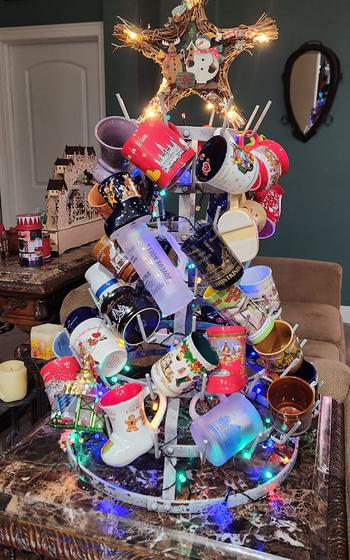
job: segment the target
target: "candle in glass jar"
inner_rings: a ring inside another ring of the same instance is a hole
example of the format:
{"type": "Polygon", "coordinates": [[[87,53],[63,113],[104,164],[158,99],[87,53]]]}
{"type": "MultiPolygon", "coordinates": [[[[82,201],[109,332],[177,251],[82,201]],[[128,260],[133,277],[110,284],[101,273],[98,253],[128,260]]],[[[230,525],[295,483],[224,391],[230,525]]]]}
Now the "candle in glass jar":
{"type": "Polygon", "coordinates": [[[63,330],[63,326],[61,325],[52,324],[48,323],[32,327],[30,336],[31,342],[31,358],[49,360],[55,357],[52,347],[53,341],[57,334],[63,330]]]}
{"type": "Polygon", "coordinates": [[[27,393],[27,371],[22,361],[14,360],[10,360],[0,364],[0,399],[5,402],[14,402],[23,399],[27,393]]]}

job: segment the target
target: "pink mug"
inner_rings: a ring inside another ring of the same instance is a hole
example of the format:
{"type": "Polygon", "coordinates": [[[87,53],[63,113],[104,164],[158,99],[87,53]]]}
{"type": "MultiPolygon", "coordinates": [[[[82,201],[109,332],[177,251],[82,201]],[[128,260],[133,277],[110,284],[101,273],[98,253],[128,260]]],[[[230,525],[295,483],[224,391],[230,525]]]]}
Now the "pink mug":
{"type": "Polygon", "coordinates": [[[272,236],[275,232],[276,227],[279,221],[281,213],[281,208],[282,198],[284,194],[284,189],[279,185],[274,185],[268,190],[260,191],[260,190],[255,193],[255,200],[265,209],[267,217],[267,221],[264,228],[259,232],[259,238],[267,238],[272,236]]]}
{"type": "Polygon", "coordinates": [[[272,150],[267,146],[262,144],[260,136],[257,133],[250,137],[250,143],[245,145],[244,143],[247,138],[247,135],[252,132],[248,130],[239,136],[239,145],[246,150],[251,152],[259,161],[259,165],[261,181],[260,185],[257,190],[263,190],[271,188],[273,185],[277,184],[282,174],[282,167],[278,157],[273,150],[272,150]]]}
{"type": "Polygon", "coordinates": [[[122,155],[137,167],[143,171],[151,180],[159,186],[165,188],[170,187],[186,169],[188,167],[195,156],[195,152],[188,145],[182,137],[181,132],[170,122],[167,127],[160,119],[151,119],[143,122],[127,140],[121,150],[122,155]]]}

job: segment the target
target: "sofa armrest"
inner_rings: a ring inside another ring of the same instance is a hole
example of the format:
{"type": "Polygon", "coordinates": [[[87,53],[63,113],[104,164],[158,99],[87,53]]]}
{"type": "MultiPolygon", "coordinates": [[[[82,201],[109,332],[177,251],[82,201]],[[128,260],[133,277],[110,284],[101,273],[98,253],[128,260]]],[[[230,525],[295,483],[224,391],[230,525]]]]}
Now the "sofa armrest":
{"type": "Polygon", "coordinates": [[[282,301],[295,301],[307,303],[325,303],[339,308],[341,304],[342,272],[342,267],[337,263],[321,261],[289,258],[271,257],[258,257],[253,261],[252,265],[263,264],[271,267],[273,272],[273,276],[282,301]]]}

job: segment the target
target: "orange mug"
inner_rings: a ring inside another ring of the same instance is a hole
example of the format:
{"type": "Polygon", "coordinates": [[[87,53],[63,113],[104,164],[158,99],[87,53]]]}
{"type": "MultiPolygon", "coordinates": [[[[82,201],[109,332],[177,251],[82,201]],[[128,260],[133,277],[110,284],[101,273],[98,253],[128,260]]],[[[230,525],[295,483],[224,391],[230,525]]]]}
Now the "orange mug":
{"type": "Polygon", "coordinates": [[[99,262],[113,274],[118,278],[128,283],[131,283],[137,280],[138,276],[133,266],[120,247],[117,243],[112,241],[105,235],[94,245],[91,253],[94,259],[99,262]]]}
{"type": "Polygon", "coordinates": [[[88,202],[90,206],[94,209],[100,214],[102,218],[106,219],[108,217],[112,214],[112,208],[107,204],[102,196],[99,192],[98,187],[99,189],[99,184],[95,183],[91,189],[88,194],[88,202]]]}

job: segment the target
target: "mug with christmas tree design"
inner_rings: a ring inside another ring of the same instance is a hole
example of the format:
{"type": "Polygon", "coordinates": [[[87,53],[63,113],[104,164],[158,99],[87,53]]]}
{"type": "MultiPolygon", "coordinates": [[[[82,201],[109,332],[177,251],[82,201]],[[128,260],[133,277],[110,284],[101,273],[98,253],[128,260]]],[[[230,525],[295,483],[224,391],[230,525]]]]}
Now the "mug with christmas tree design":
{"type": "Polygon", "coordinates": [[[206,338],[195,332],[193,332],[166,354],[152,366],[151,373],[152,381],[157,388],[163,395],[171,397],[176,397],[182,394],[185,390],[189,390],[193,385],[203,374],[213,370],[219,365],[219,357],[206,338]]]}

